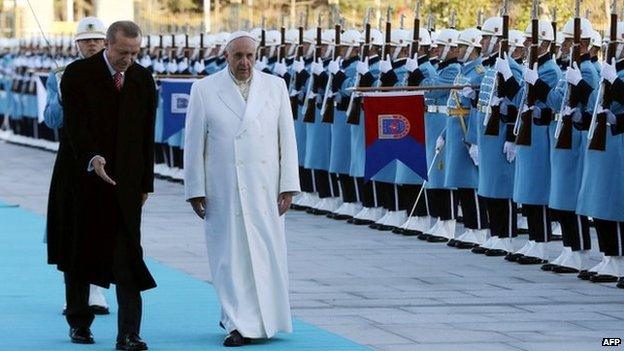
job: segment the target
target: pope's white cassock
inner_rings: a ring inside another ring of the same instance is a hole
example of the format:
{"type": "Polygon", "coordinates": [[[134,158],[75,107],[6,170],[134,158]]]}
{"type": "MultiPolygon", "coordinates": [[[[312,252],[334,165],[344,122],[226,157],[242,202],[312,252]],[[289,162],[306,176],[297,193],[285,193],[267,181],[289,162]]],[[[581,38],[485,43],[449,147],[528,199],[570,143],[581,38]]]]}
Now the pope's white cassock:
{"type": "Polygon", "coordinates": [[[192,86],[186,121],[186,132],[184,161],[186,198],[207,197],[205,231],[212,276],[222,307],[222,321],[228,333],[236,329],[247,338],[270,338],[279,331],[288,332],[293,331],[288,292],[287,256],[283,217],[279,216],[277,201],[279,193],[300,191],[298,172],[297,152],[292,113],[284,79],[254,70],[250,81],[246,85],[236,81],[227,68],[219,72],[196,82],[192,86]]]}

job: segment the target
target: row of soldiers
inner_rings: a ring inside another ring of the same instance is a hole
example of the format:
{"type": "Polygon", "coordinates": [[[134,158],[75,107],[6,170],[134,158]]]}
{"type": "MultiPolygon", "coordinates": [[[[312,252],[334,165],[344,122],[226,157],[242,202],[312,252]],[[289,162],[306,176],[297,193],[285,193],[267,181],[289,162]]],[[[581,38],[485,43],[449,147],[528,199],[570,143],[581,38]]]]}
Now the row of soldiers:
{"type": "MultiPolygon", "coordinates": [[[[575,18],[568,20],[559,32],[550,21],[537,19],[537,8],[530,26],[525,31],[509,29],[508,14],[489,18],[477,27],[462,30],[421,28],[417,15],[412,29],[392,29],[389,15],[384,32],[367,24],[364,30],[333,28],[251,30],[260,44],[256,69],[285,78],[290,93],[298,145],[302,193],[292,206],[311,213],[433,242],[445,242],[454,247],[523,264],[541,264],[542,269],[559,273],[577,273],[580,278],[597,282],[617,282],[623,288],[624,190],[616,175],[624,169],[622,94],[616,94],[624,78],[624,24],[612,16],[613,35],[605,42],[587,19],[575,18]],[[426,110],[424,114],[428,176],[427,182],[402,162],[394,161],[370,179],[364,179],[365,159],[365,121],[361,98],[352,88],[380,87],[397,90],[420,87],[425,91],[426,110]],[[550,261],[545,244],[554,239],[552,222],[558,222],[564,245],[559,256],[550,261]],[[591,222],[596,229],[602,261],[593,267],[589,262],[591,222]],[[524,217],[528,226],[529,240],[518,250],[514,244],[524,217]],[[603,137],[602,147],[590,147],[596,135],[603,137]],[[465,231],[458,234],[457,219],[463,220],[465,231]],[[455,86],[451,89],[428,89],[437,86],[455,86]]],[[[2,47],[3,94],[15,96],[3,99],[3,111],[13,132],[55,141],[56,130],[34,120],[36,115],[20,99],[33,94],[15,81],[28,81],[37,70],[59,71],[53,67],[76,58],[76,52],[58,40],[52,49],[41,41],[2,47]]],[[[225,68],[224,50],[229,33],[210,35],[151,35],[144,38],[144,49],[137,61],[159,77],[197,77],[211,74],[225,68]]],[[[184,130],[163,140],[163,114],[159,110],[156,126],[156,172],[175,179],[182,179],[184,130]]]]}

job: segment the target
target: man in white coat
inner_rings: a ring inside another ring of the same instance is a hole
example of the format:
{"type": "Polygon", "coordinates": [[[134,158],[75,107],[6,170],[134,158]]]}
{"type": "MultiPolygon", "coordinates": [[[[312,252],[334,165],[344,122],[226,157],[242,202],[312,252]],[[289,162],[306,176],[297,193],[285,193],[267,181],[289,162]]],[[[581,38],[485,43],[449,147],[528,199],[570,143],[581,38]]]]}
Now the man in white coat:
{"type": "Polygon", "coordinates": [[[224,346],[241,346],[256,338],[272,338],[278,331],[292,332],[292,324],[288,291],[287,257],[283,215],[290,207],[292,196],[300,191],[297,152],[290,101],[284,80],[254,69],[257,42],[248,32],[236,32],[229,38],[225,54],[228,64],[226,68],[193,84],[186,119],[186,132],[184,160],[186,197],[199,217],[205,220],[205,232],[213,282],[220,300],[222,313],[221,324],[228,334],[224,342],[224,346]]]}

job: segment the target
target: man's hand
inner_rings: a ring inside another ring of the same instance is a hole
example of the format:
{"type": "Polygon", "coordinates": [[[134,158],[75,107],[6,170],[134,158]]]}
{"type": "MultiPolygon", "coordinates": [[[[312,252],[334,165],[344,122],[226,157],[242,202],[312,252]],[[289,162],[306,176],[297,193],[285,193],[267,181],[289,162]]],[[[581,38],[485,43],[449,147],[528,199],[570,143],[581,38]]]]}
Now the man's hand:
{"type": "Polygon", "coordinates": [[[293,193],[288,192],[286,193],[281,193],[278,197],[278,207],[279,215],[281,216],[285,214],[289,209],[291,205],[292,201],[293,193]]]}
{"type": "Polygon", "coordinates": [[[94,170],[99,177],[106,182],[112,185],[116,185],[116,182],[108,176],[104,168],[106,163],[106,160],[101,156],[96,156],[92,159],[91,164],[94,170]]]}
{"type": "Polygon", "coordinates": [[[142,196],[142,206],[145,205],[146,202],[148,198],[148,194],[147,193],[143,193],[142,196]]]}
{"type": "Polygon", "coordinates": [[[198,198],[193,198],[189,200],[193,209],[198,216],[202,219],[205,219],[205,214],[206,202],[205,197],[196,197],[198,198]]]}

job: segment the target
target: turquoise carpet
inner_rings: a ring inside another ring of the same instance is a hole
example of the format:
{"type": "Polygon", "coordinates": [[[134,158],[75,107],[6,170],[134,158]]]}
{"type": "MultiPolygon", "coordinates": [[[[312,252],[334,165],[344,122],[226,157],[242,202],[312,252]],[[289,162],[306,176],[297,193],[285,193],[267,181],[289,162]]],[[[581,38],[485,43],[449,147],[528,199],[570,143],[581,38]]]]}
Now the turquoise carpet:
{"type": "MultiPolygon", "coordinates": [[[[96,340],[96,345],[74,345],[69,342],[67,324],[61,312],[64,300],[64,290],[61,273],[46,264],[45,246],[41,241],[44,225],[44,218],[17,207],[8,207],[0,201],[0,350],[113,350],[116,334],[116,308],[113,290],[105,291],[113,314],[106,316],[98,316],[91,327],[96,340]]],[[[141,336],[148,342],[150,350],[210,350],[222,347],[223,331],[217,326],[220,313],[216,296],[211,285],[149,259],[148,264],[160,287],[143,294],[144,310],[141,336]]],[[[300,321],[295,320],[294,325],[295,332],[291,334],[281,334],[269,342],[247,346],[242,349],[283,351],[308,350],[365,350],[369,349],[339,336],[300,321]]]]}

